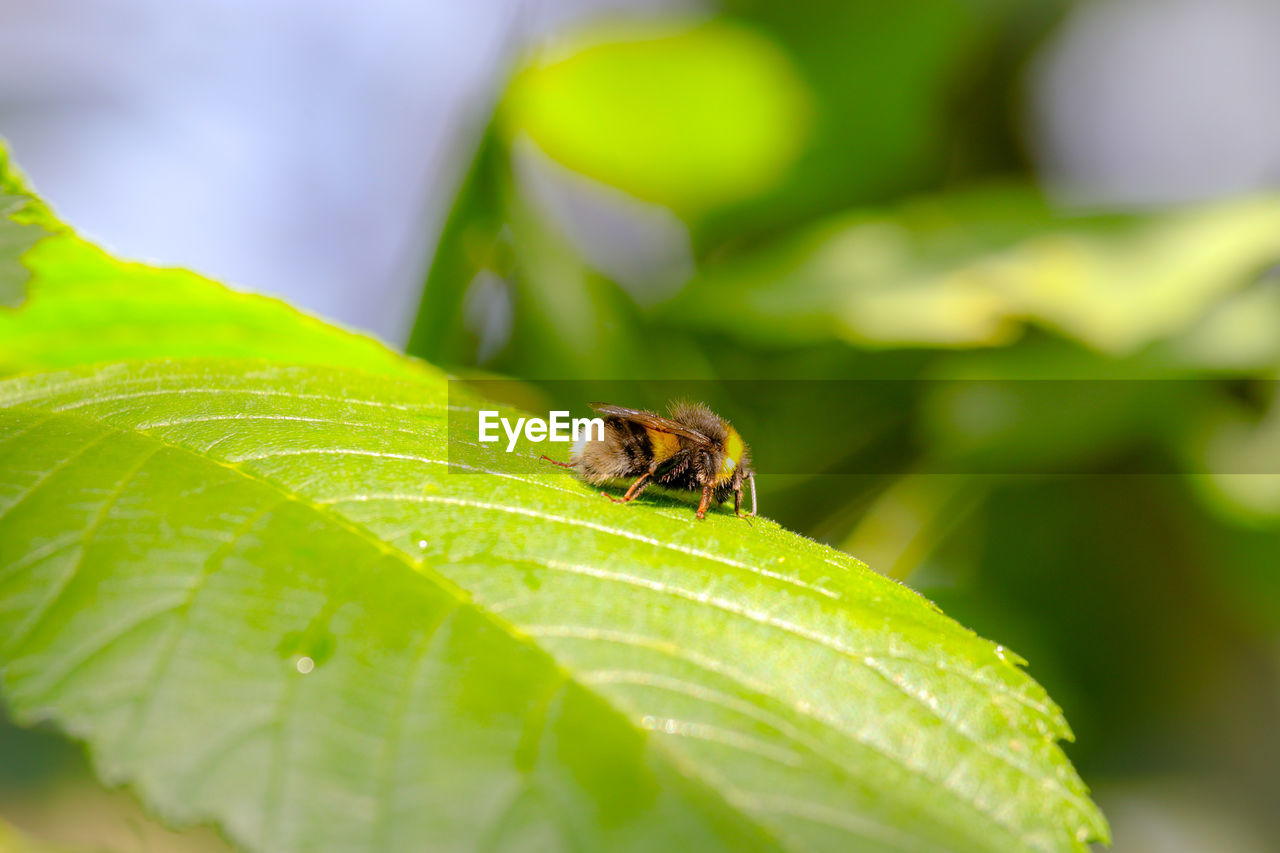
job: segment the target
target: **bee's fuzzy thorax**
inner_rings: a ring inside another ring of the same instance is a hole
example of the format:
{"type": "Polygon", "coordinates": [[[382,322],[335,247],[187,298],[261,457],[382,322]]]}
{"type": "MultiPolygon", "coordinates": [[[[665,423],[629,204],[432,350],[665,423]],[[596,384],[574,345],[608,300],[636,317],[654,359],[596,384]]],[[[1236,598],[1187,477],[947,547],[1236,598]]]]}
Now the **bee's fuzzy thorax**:
{"type": "Polygon", "coordinates": [[[703,404],[689,401],[674,401],[668,407],[671,419],[699,432],[722,446],[728,434],[732,429],[726,421],[703,404]]]}

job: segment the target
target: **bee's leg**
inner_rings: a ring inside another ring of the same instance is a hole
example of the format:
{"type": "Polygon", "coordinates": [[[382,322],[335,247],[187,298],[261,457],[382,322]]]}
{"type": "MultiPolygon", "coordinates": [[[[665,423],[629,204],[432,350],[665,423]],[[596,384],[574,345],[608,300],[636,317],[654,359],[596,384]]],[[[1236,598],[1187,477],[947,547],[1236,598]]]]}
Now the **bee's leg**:
{"type": "Polygon", "coordinates": [[[544,454],[540,456],[540,458],[560,467],[567,468],[572,468],[575,466],[571,463],[558,461],[544,454]]]}
{"type": "Polygon", "coordinates": [[[616,498],[605,492],[600,492],[614,502],[623,503],[629,502],[637,497],[642,493],[649,483],[651,473],[646,472],[634,481],[622,498],[616,498]]]}
{"type": "Polygon", "coordinates": [[[700,502],[696,514],[696,519],[704,519],[706,511],[712,498],[713,488],[710,484],[704,485],[700,502]]]}
{"type": "Polygon", "coordinates": [[[743,494],[740,482],[735,490],[735,515],[745,521],[750,525],[750,516],[742,514],[742,506],[743,494]]]}
{"type": "Polygon", "coordinates": [[[674,470],[684,465],[688,462],[691,453],[686,449],[677,452],[661,462],[654,462],[650,468],[650,473],[660,479],[666,477],[674,470]]]}

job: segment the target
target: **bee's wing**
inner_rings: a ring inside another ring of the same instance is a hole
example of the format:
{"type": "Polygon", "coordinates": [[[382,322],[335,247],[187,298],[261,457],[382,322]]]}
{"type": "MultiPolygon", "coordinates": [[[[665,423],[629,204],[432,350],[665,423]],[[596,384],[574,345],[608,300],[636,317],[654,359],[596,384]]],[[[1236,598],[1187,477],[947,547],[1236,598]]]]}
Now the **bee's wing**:
{"type": "Polygon", "coordinates": [[[675,421],[650,412],[597,402],[593,402],[589,405],[599,414],[617,417],[635,422],[648,429],[684,437],[712,448],[715,444],[706,436],[675,421]]]}

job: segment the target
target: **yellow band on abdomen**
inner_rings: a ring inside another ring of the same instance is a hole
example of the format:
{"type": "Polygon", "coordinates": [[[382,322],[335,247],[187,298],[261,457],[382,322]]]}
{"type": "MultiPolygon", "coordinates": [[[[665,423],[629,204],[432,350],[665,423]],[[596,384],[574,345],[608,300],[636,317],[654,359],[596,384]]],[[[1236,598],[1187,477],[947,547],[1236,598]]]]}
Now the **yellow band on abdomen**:
{"type": "Polygon", "coordinates": [[[645,428],[650,441],[655,462],[662,462],[669,458],[679,451],[680,445],[678,437],[669,433],[660,432],[656,430],[645,428]]]}

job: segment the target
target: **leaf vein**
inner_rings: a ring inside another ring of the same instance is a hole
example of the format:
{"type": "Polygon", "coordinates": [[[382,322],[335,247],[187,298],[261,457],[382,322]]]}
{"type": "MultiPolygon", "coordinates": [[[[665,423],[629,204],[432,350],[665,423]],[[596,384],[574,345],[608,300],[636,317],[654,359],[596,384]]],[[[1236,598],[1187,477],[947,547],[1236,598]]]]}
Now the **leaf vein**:
{"type": "Polygon", "coordinates": [[[692,652],[676,644],[642,635],[613,630],[571,625],[527,625],[520,629],[534,637],[560,637],[617,643],[653,651],[706,669],[734,682],[759,695],[783,702],[798,715],[808,717],[823,725],[852,739],[866,748],[878,753],[903,770],[948,793],[958,802],[1015,835],[1019,835],[1018,829],[993,811],[982,806],[943,779],[939,779],[880,745],[845,730],[839,722],[818,714],[806,703],[791,703],[776,696],[766,686],[755,681],[747,675],[712,658],[692,652]]]}
{"type": "MultiPolygon", "coordinates": [[[[729,599],[615,571],[547,559],[536,561],[549,569],[633,586],[699,603],[802,638],[866,666],[876,666],[867,656],[901,660],[925,666],[939,666],[938,662],[927,661],[912,656],[890,651],[861,651],[851,648],[837,639],[752,608],[744,607],[729,599]]],[[[956,668],[948,667],[944,671],[980,687],[994,689],[1050,716],[1047,709],[1034,703],[1030,698],[1018,694],[999,682],[987,682],[956,668]]]]}
{"type": "MultiPolygon", "coordinates": [[[[870,670],[896,690],[987,754],[1034,779],[1047,783],[1079,808],[1084,808],[1078,796],[1064,788],[1055,777],[1039,773],[978,737],[964,723],[944,717],[922,696],[910,690],[882,667],[874,658],[894,655],[861,652],[846,645],[837,639],[754,609],[745,607],[724,598],[622,573],[551,560],[539,561],[550,569],[638,587],[695,602],[801,638],[816,644],[870,670]]],[[[945,672],[961,675],[960,670],[949,668],[945,672]]]]}
{"type": "Polygon", "coordinates": [[[160,684],[168,671],[177,648],[188,626],[188,619],[191,606],[212,575],[220,568],[227,557],[231,555],[242,538],[273,510],[284,502],[283,497],[266,503],[258,511],[251,514],[231,534],[230,538],[215,548],[201,566],[200,573],[182,601],[176,607],[168,608],[177,618],[149,674],[142,683],[146,692],[140,696],[135,704],[128,729],[132,744],[145,729],[146,719],[160,692],[160,684]]]}
{"type": "Polygon", "coordinates": [[[438,503],[484,509],[532,517],[547,521],[585,528],[700,558],[714,561],[833,599],[841,598],[839,593],[795,578],[705,551],[664,541],[627,530],[569,517],[556,515],[526,508],[460,498],[436,495],[388,494],[363,494],[320,499],[320,503],[333,504],[353,502],[394,501],[401,500],[411,502],[438,503]]]}
{"type": "MultiPolygon", "coordinates": [[[[64,577],[60,578],[47,600],[37,607],[17,629],[5,647],[7,650],[19,647],[31,633],[35,631],[55,606],[82,568],[87,547],[96,535],[112,509],[129,484],[150,459],[160,451],[163,447],[147,448],[109,494],[81,536],[82,546],[81,554],[64,577]]],[[[46,482],[54,471],[65,467],[74,459],[79,457],[91,446],[110,434],[104,432],[53,467],[19,501],[27,499],[39,486],[46,482]]],[[[4,514],[0,514],[1,523],[16,504],[9,507],[4,514]]]]}

